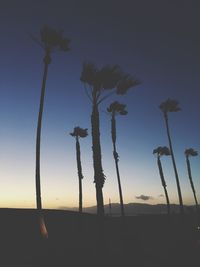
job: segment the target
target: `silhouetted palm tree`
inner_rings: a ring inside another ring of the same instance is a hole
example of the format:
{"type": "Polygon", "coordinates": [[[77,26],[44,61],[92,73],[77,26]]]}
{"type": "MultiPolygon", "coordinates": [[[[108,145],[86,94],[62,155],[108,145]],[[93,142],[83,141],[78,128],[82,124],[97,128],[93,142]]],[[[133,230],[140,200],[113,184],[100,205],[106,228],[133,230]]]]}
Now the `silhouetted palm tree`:
{"type": "Polygon", "coordinates": [[[173,165],[176,181],[178,193],[180,208],[180,213],[183,214],[184,212],[183,202],[182,197],[180,184],[179,180],[178,173],[176,165],[175,160],[172,143],[169,129],[168,116],[168,112],[176,112],[181,110],[179,106],[177,105],[179,104],[178,101],[169,99],[167,99],[167,100],[161,103],[159,107],[163,113],[166,126],[167,133],[171,155],[173,165]]]}
{"type": "Polygon", "coordinates": [[[79,127],[75,127],[73,132],[69,134],[74,137],[75,137],[76,141],[76,152],[77,166],[79,182],[79,211],[81,214],[82,210],[82,182],[83,176],[82,172],[81,155],[80,147],[79,138],[83,138],[87,136],[88,135],[87,130],[79,127]]]}
{"type": "Polygon", "coordinates": [[[94,176],[94,180],[96,188],[97,209],[97,213],[100,217],[104,215],[104,208],[103,193],[102,189],[105,181],[105,176],[103,172],[101,155],[100,134],[99,107],[99,106],[104,100],[110,96],[115,93],[122,95],[126,93],[130,88],[139,84],[139,81],[133,78],[129,75],[123,74],[120,69],[117,65],[111,66],[107,65],[101,69],[96,68],[93,64],[89,63],[85,63],[83,67],[82,73],[80,78],[84,85],[86,93],[90,100],[92,104],[91,124],[92,128],[92,142],[93,158],[94,176]]]}
{"type": "Polygon", "coordinates": [[[57,31],[51,28],[45,26],[45,27],[41,29],[40,34],[40,40],[35,39],[36,42],[40,44],[40,45],[43,49],[45,54],[43,59],[44,65],[44,70],[41,90],[40,103],[38,117],[37,129],[36,146],[36,197],[37,209],[40,211],[42,208],[41,198],[40,177],[40,149],[41,131],[42,119],[44,102],[45,92],[46,83],[48,70],[48,67],[51,62],[51,53],[57,49],[61,51],[68,51],[69,49],[69,40],[66,38],[64,38],[62,32],[57,31]]]}
{"type": "Polygon", "coordinates": [[[163,186],[166,199],[167,207],[167,212],[169,216],[170,213],[170,203],[168,195],[166,182],[165,180],[163,171],[161,162],[160,157],[164,155],[167,156],[171,155],[170,151],[168,147],[159,147],[161,146],[157,147],[157,148],[153,150],[153,154],[156,154],[157,156],[157,162],[160,176],[162,185],[163,186]]]}
{"type": "Polygon", "coordinates": [[[198,154],[199,153],[192,148],[187,149],[185,151],[186,161],[187,165],[188,175],[190,182],[194,197],[197,210],[198,210],[199,206],[198,205],[197,196],[196,198],[196,193],[192,177],[190,162],[189,157],[192,156],[197,156],[198,154]]]}
{"type": "Polygon", "coordinates": [[[110,197],[109,200],[109,215],[112,216],[112,205],[110,197]]]}
{"type": "Polygon", "coordinates": [[[120,201],[121,211],[121,215],[123,216],[125,215],[124,210],[123,197],[121,185],[119,169],[118,163],[119,161],[119,156],[116,149],[116,115],[127,115],[128,112],[126,110],[126,105],[122,104],[117,101],[116,101],[112,103],[111,103],[109,107],[107,109],[108,112],[111,113],[111,132],[113,147],[113,154],[115,162],[116,168],[117,177],[119,190],[120,201]]]}

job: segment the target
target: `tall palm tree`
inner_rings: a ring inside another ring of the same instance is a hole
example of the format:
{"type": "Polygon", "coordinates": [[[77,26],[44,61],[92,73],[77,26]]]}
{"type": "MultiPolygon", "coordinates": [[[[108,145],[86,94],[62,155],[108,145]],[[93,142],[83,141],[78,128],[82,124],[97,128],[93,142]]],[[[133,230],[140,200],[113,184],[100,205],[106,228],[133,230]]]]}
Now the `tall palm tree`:
{"type": "Polygon", "coordinates": [[[62,32],[60,32],[46,26],[40,30],[40,40],[34,39],[43,49],[44,51],[44,57],[43,61],[44,63],[44,69],[42,83],[41,91],[40,102],[38,117],[37,129],[36,144],[36,196],[37,210],[40,211],[42,210],[41,196],[40,177],[40,149],[41,133],[42,119],[44,103],[45,91],[49,64],[51,63],[51,53],[55,51],[56,49],[62,51],[68,51],[69,49],[69,40],[66,38],[64,38],[62,32]]]}
{"type": "Polygon", "coordinates": [[[75,127],[73,132],[69,134],[74,137],[75,137],[76,141],[76,151],[77,167],[78,171],[79,185],[79,212],[82,213],[82,182],[83,176],[82,172],[81,155],[80,147],[79,138],[84,138],[88,135],[87,130],[79,127],[75,127]]]}
{"type": "Polygon", "coordinates": [[[117,101],[111,103],[107,110],[111,115],[111,134],[113,146],[113,155],[115,162],[117,176],[119,192],[120,199],[121,215],[123,216],[125,215],[124,211],[123,196],[122,192],[120,176],[118,163],[119,161],[119,156],[117,152],[116,145],[116,115],[127,115],[128,112],[126,110],[126,105],[122,104],[117,101]]]}
{"type": "Polygon", "coordinates": [[[167,100],[161,103],[159,107],[163,113],[166,127],[169,146],[171,154],[172,162],[174,170],[177,187],[179,200],[180,208],[180,213],[183,214],[184,214],[184,210],[182,196],[181,190],[178,173],[175,160],[172,143],[170,133],[168,119],[168,113],[171,112],[177,112],[181,110],[179,106],[177,105],[179,105],[178,101],[169,99],[167,99],[167,100]]]}
{"type": "Polygon", "coordinates": [[[168,147],[159,147],[161,146],[157,147],[157,148],[153,150],[153,154],[156,154],[157,156],[157,162],[160,176],[162,185],[163,186],[166,199],[167,207],[167,212],[169,216],[170,213],[170,203],[168,194],[167,190],[166,186],[167,188],[166,182],[165,180],[163,171],[161,162],[160,157],[164,155],[167,156],[171,155],[170,151],[168,147]]]}
{"type": "Polygon", "coordinates": [[[104,211],[103,190],[102,190],[105,180],[105,176],[103,172],[101,152],[100,135],[99,105],[106,99],[110,96],[115,93],[121,95],[125,94],[130,88],[139,84],[139,80],[135,79],[129,75],[123,74],[120,68],[116,65],[112,66],[108,65],[100,69],[96,67],[91,63],[84,63],[81,75],[81,80],[84,84],[85,91],[92,104],[91,124],[92,132],[92,143],[93,159],[94,177],[94,181],[96,189],[97,211],[98,216],[104,216],[104,211]]]}
{"type": "Polygon", "coordinates": [[[109,215],[112,216],[112,205],[110,197],[109,200],[109,215]]]}
{"type": "Polygon", "coordinates": [[[186,149],[184,153],[185,153],[187,167],[188,173],[188,175],[190,182],[194,197],[197,210],[198,210],[199,206],[198,205],[197,196],[196,198],[196,193],[192,177],[190,162],[189,157],[192,156],[197,156],[198,154],[199,153],[192,148],[188,148],[190,149],[186,149]]]}

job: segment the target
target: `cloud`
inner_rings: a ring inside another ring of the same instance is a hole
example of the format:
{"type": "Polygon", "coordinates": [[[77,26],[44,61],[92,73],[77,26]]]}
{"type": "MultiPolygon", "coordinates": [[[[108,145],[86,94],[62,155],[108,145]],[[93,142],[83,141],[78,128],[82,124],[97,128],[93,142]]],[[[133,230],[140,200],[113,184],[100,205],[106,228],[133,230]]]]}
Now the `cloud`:
{"type": "Polygon", "coordinates": [[[140,196],[135,196],[136,199],[140,199],[144,201],[149,201],[147,200],[153,199],[153,197],[141,194],[140,196]]]}

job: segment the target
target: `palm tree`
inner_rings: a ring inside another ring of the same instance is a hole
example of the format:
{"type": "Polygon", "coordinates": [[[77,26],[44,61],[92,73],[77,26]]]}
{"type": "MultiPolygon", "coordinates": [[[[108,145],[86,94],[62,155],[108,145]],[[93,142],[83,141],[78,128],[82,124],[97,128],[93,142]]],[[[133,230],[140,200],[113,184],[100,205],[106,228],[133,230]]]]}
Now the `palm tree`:
{"type": "Polygon", "coordinates": [[[93,159],[94,177],[94,181],[96,189],[97,211],[98,216],[104,216],[104,211],[103,190],[102,190],[105,180],[105,176],[103,172],[101,152],[100,135],[99,105],[106,99],[113,94],[116,93],[120,95],[124,95],[130,88],[139,84],[139,81],[128,75],[123,74],[120,68],[116,65],[112,66],[108,65],[100,69],[96,68],[92,63],[84,63],[81,75],[81,80],[84,84],[85,91],[92,104],[91,124],[92,132],[92,143],[93,159]]]}
{"type": "Polygon", "coordinates": [[[162,185],[163,186],[166,199],[167,207],[167,212],[169,216],[170,213],[170,203],[168,195],[166,182],[165,180],[163,171],[161,162],[160,157],[164,155],[167,156],[171,155],[170,151],[168,147],[159,147],[161,146],[157,147],[157,148],[153,150],[153,154],[156,154],[157,156],[157,162],[160,176],[162,185]]]}
{"type": "Polygon", "coordinates": [[[110,197],[109,200],[109,215],[112,216],[112,205],[110,197]]]}
{"type": "Polygon", "coordinates": [[[79,212],[82,213],[82,182],[83,176],[82,171],[81,158],[81,154],[80,147],[79,138],[84,138],[88,135],[87,130],[79,127],[75,127],[73,132],[69,134],[74,137],[75,137],[76,141],[76,151],[77,167],[78,171],[79,185],[79,212]]]}
{"type": "Polygon", "coordinates": [[[41,90],[40,103],[38,117],[37,129],[36,144],[36,196],[37,210],[40,211],[42,210],[41,196],[40,179],[40,147],[41,133],[42,119],[44,103],[45,92],[47,76],[48,71],[48,67],[51,62],[51,53],[57,49],[61,51],[68,51],[69,49],[69,40],[66,38],[64,38],[62,32],[60,32],[46,26],[40,30],[40,40],[34,39],[43,49],[45,54],[43,59],[44,65],[44,70],[41,90]]]}
{"type": "Polygon", "coordinates": [[[116,102],[111,103],[107,110],[111,115],[111,132],[113,147],[113,156],[115,161],[117,177],[118,183],[120,200],[121,214],[123,216],[125,215],[124,210],[123,197],[121,185],[119,170],[118,161],[119,163],[119,156],[116,149],[116,115],[127,115],[128,112],[126,110],[126,105],[122,104],[121,105],[118,101],[114,101],[116,102]]]}
{"type": "Polygon", "coordinates": [[[199,153],[192,148],[188,148],[190,149],[186,149],[184,153],[185,153],[186,161],[187,165],[188,175],[190,182],[194,197],[197,210],[198,210],[199,206],[198,205],[197,196],[196,198],[196,193],[192,177],[190,162],[189,157],[192,156],[197,156],[198,154],[199,153]]]}
{"type": "Polygon", "coordinates": [[[181,190],[178,173],[175,160],[172,143],[169,129],[168,116],[168,112],[177,112],[181,110],[179,106],[177,105],[179,104],[178,101],[169,99],[167,99],[167,100],[161,103],[159,107],[163,113],[166,126],[167,134],[169,145],[170,150],[171,154],[172,162],[174,170],[177,187],[179,200],[180,208],[180,213],[183,214],[184,214],[184,210],[182,196],[181,190]]]}

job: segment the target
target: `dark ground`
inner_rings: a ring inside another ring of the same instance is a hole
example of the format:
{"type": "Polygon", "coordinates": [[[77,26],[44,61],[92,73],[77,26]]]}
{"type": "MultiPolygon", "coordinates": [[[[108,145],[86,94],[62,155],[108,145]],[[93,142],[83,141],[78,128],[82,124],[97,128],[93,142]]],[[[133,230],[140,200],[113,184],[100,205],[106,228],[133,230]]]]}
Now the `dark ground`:
{"type": "Polygon", "coordinates": [[[120,266],[127,267],[131,266],[142,267],[200,267],[200,230],[197,230],[197,221],[194,214],[183,217],[174,214],[170,219],[165,215],[148,215],[120,218],[114,218],[106,217],[100,222],[95,215],[85,214],[80,215],[75,212],[48,210],[44,211],[45,220],[49,234],[49,238],[45,239],[41,237],[39,229],[38,216],[35,210],[11,209],[0,209],[0,267],[30,267],[72,267],[81,266],[92,267],[120,266]]]}

